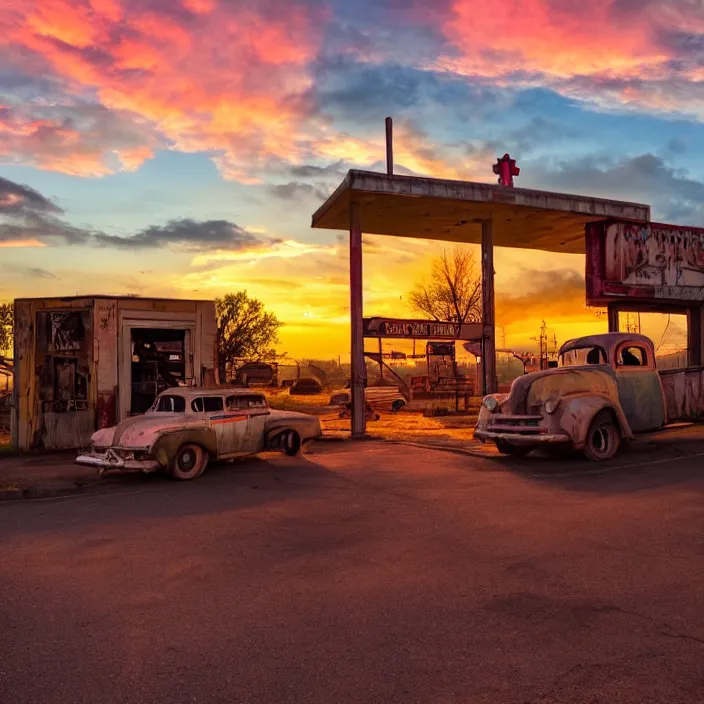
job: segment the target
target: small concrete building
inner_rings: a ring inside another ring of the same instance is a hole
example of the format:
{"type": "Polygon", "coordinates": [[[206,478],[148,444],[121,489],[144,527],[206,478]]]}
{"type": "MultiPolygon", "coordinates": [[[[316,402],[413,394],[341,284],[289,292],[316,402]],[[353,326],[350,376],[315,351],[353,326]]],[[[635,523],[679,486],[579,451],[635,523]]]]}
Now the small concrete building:
{"type": "Polygon", "coordinates": [[[170,386],[211,384],[216,382],[217,358],[215,307],[213,301],[104,296],[77,296],[73,297],[17,299],[15,303],[14,393],[12,427],[13,443],[19,450],[76,448],[86,444],[96,429],[112,425],[133,414],[144,412],[159,392],[170,386]]]}

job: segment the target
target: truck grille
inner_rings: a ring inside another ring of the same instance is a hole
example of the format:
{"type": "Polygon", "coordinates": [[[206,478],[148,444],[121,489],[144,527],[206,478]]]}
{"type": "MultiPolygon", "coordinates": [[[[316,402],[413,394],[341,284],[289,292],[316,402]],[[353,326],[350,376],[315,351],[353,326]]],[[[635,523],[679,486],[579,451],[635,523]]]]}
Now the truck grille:
{"type": "Polygon", "coordinates": [[[526,434],[526,435],[547,433],[547,428],[541,426],[542,416],[538,415],[504,415],[498,414],[490,417],[489,422],[489,429],[493,432],[504,432],[526,434]]]}

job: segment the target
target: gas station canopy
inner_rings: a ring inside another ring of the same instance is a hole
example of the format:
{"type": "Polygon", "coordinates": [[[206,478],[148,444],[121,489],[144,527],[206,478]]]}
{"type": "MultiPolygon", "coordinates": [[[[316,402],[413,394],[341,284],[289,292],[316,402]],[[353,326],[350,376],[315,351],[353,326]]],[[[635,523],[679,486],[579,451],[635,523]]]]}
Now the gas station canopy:
{"type": "Polygon", "coordinates": [[[646,205],[589,197],[471,182],[392,175],[350,170],[342,183],[312,217],[312,228],[350,230],[350,203],[355,200],[359,205],[362,228],[365,233],[477,244],[481,242],[481,222],[489,220],[493,221],[494,246],[523,248],[566,253],[585,253],[585,225],[589,222],[614,218],[645,222],[650,221],[650,207],[646,205]]]}

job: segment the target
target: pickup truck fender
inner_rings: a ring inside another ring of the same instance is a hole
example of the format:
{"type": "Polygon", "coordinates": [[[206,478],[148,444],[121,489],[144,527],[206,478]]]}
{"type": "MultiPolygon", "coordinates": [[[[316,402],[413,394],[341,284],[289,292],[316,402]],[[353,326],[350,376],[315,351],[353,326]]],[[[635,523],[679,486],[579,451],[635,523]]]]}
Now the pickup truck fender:
{"type": "Polygon", "coordinates": [[[622,439],[633,439],[633,433],[627,420],[618,404],[614,404],[613,400],[607,397],[598,395],[580,395],[563,401],[560,420],[560,426],[569,436],[575,449],[581,450],[584,446],[589,427],[596,414],[605,409],[611,410],[617,419],[622,439]]]}
{"type": "Polygon", "coordinates": [[[216,434],[213,430],[201,428],[166,431],[160,434],[153,443],[149,453],[164,467],[167,467],[172,457],[183,444],[190,443],[196,444],[204,448],[212,458],[216,458],[218,454],[216,434]]]}

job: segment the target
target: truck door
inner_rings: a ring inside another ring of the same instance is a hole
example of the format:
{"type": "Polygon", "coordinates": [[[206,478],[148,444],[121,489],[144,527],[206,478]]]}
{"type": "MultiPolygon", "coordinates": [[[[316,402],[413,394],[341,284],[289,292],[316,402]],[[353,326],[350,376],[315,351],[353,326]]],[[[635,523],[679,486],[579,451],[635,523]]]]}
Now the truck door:
{"type": "Polygon", "coordinates": [[[631,343],[626,343],[617,349],[615,369],[621,407],[631,427],[634,432],[645,432],[663,427],[665,421],[665,413],[664,398],[660,379],[655,366],[655,361],[643,346],[631,343]]]}

